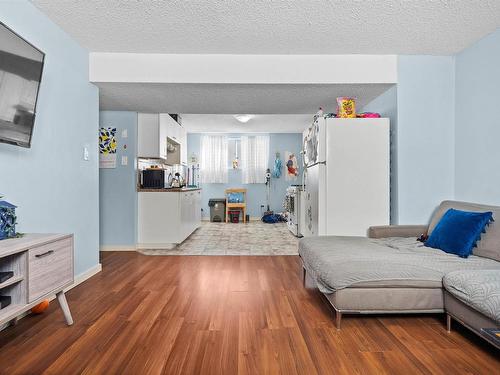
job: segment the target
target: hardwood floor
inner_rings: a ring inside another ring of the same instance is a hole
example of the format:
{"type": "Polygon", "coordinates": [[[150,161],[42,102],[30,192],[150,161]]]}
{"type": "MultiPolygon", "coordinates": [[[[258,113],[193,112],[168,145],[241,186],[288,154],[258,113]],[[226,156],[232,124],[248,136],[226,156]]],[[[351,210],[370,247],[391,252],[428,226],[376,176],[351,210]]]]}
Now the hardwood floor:
{"type": "Polygon", "coordinates": [[[298,256],[253,257],[203,256],[151,256],[123,253],[104,253],[102,261],[104,271],[67,293],[75,324],[68,328],[55,300],[45,314],[23,318],[17,326],[0,332],[0,374],[291,374],[498,374],[500,367],[499,353],[467,331],[455,325],[452,334],[446,333],[443,316],[387,316],[373,317],[345,316],[341,332],[335,329],[332,310],[318,291],[303,289],[298,256]]]}

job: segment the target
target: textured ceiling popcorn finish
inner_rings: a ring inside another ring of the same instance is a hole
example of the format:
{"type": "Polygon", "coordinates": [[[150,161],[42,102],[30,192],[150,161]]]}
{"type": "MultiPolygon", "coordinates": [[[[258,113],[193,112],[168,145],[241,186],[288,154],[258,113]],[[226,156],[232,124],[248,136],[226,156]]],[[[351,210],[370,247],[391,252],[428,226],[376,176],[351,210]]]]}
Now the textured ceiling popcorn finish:
{"type": "Polygon", "coordinates": [[[500,0],[299,0],[295,1],[275,0],[248,0],[244,1],[196,0],[146,1],[118,0],[32,0],[33,3],[91,52],[115,52],[195,54],[419,54],[448,55],[458,52],[500,26],[500,0]]]}
{"type": "Polygon", "coordinates": [[[318,106],[322,106],[327,112],[336,112],[336,96],[352,96],[358,98],[357,108],[361,109],[366,104],[393,86],[389,84],[370,84],[294,85],[290,84],[284,85],[216,84],[172,84],[150,83],[114,83],[98,82],[101,110],[127,110],[143,112],[187,113],[196,114],[235,114],[239,113],[252,114],[307,114],[316,113],[318,106]]]}
{"type": "Polygon", "coordinates": [[[188,133],[204,133],[208,132],[223,133],[243,133],[247,132],[252,133],[302,133],[312,122],[312,114],[303,115],[291,114],[286,115],[282,114],[278,115],[253,115],[253,118],[245,124],[238,122],[233,115],[195,114],[182,114],[182,124],[188,133]]]}

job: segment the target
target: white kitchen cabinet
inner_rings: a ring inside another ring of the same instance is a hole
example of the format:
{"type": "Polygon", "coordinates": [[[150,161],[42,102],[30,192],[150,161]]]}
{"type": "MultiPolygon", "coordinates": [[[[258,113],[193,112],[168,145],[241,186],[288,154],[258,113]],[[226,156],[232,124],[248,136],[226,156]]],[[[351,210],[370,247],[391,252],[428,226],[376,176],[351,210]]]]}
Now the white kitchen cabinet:
{"type": "Polygon", "coordinates": [[[180,137],[181,153],[180,158],[181,164],[187,164],[187,134],[186,130],[182,127],[180,127],[180,137]]]}
{"type": "Polygon", "coordinates": [[[170,249],[183,242],[193,232],[201,225],[201,190],[182,189],[177,191],[139,192],[138,205],[138,248],[159,249],[170,249]]]}
{"type": "Polygon", "coordinates": [[[161,113],[159,114],[160,122],[161,124],[166,127],[167,137],[177,143],[180,143],[180,129],[181,127],[169,114],[165,113],[161,113]]]}
{"type": "Polygon", "coordinates": [[[179,161],[182,164],[187,164],[187,135],[186,130],[173,119],[169,114],[165,113],[160,113],[159,118],[160,124],[165,127],[167,136],[171,141],[180,146],[180,150],[179,161]]]}
{"type": "Polygon", "coordinates": [[[167,129],[166,124],[160,123],[158,114],[142,113],[138,113],[138,148],[137,155],[138,157],[167,159],[167,129]]]}
{"type": "Polygon", "coordinates": [[[201,192],[198,190],[193,191],[186,191],[181,193],[181,220],[180,218],[181,226],[180,230],[183,238],[187,238],[201,223],[201,218],[197,220],[198,217],[197,212],[201,212],[201,205],[197,204],[197,196],[201,196],[201,192]]]}

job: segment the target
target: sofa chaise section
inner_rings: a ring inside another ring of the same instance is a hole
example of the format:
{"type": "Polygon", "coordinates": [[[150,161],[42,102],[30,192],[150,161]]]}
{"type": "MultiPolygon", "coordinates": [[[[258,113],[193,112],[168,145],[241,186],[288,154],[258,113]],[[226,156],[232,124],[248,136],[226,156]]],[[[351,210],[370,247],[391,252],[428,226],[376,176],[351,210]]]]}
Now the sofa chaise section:
{"type": "Polygon", "coordinates": [[[447,328],[450,332],[452,318],[489,341],[494,345],[500,348],[499,343],[489,339],[481,330],[485,328],[500,328],[500,270],[473,270],[469,271],[458,271],[449,273],[443,277],[443,283],[445,290],[444,300],[447,317],[447,328]]]}

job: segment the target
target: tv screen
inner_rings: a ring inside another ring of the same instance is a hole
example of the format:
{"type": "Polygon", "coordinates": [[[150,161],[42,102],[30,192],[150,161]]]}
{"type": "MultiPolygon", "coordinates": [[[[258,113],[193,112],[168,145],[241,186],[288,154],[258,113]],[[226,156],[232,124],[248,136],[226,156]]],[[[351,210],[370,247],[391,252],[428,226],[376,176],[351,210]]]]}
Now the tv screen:
{"type": "Polygon", "coordinates": [[[16,34],[6,26],[0,23],[0,141],[25,147],[30,147],[36,110],[36,105],[43,67],[44,53],[16,34]]]}

